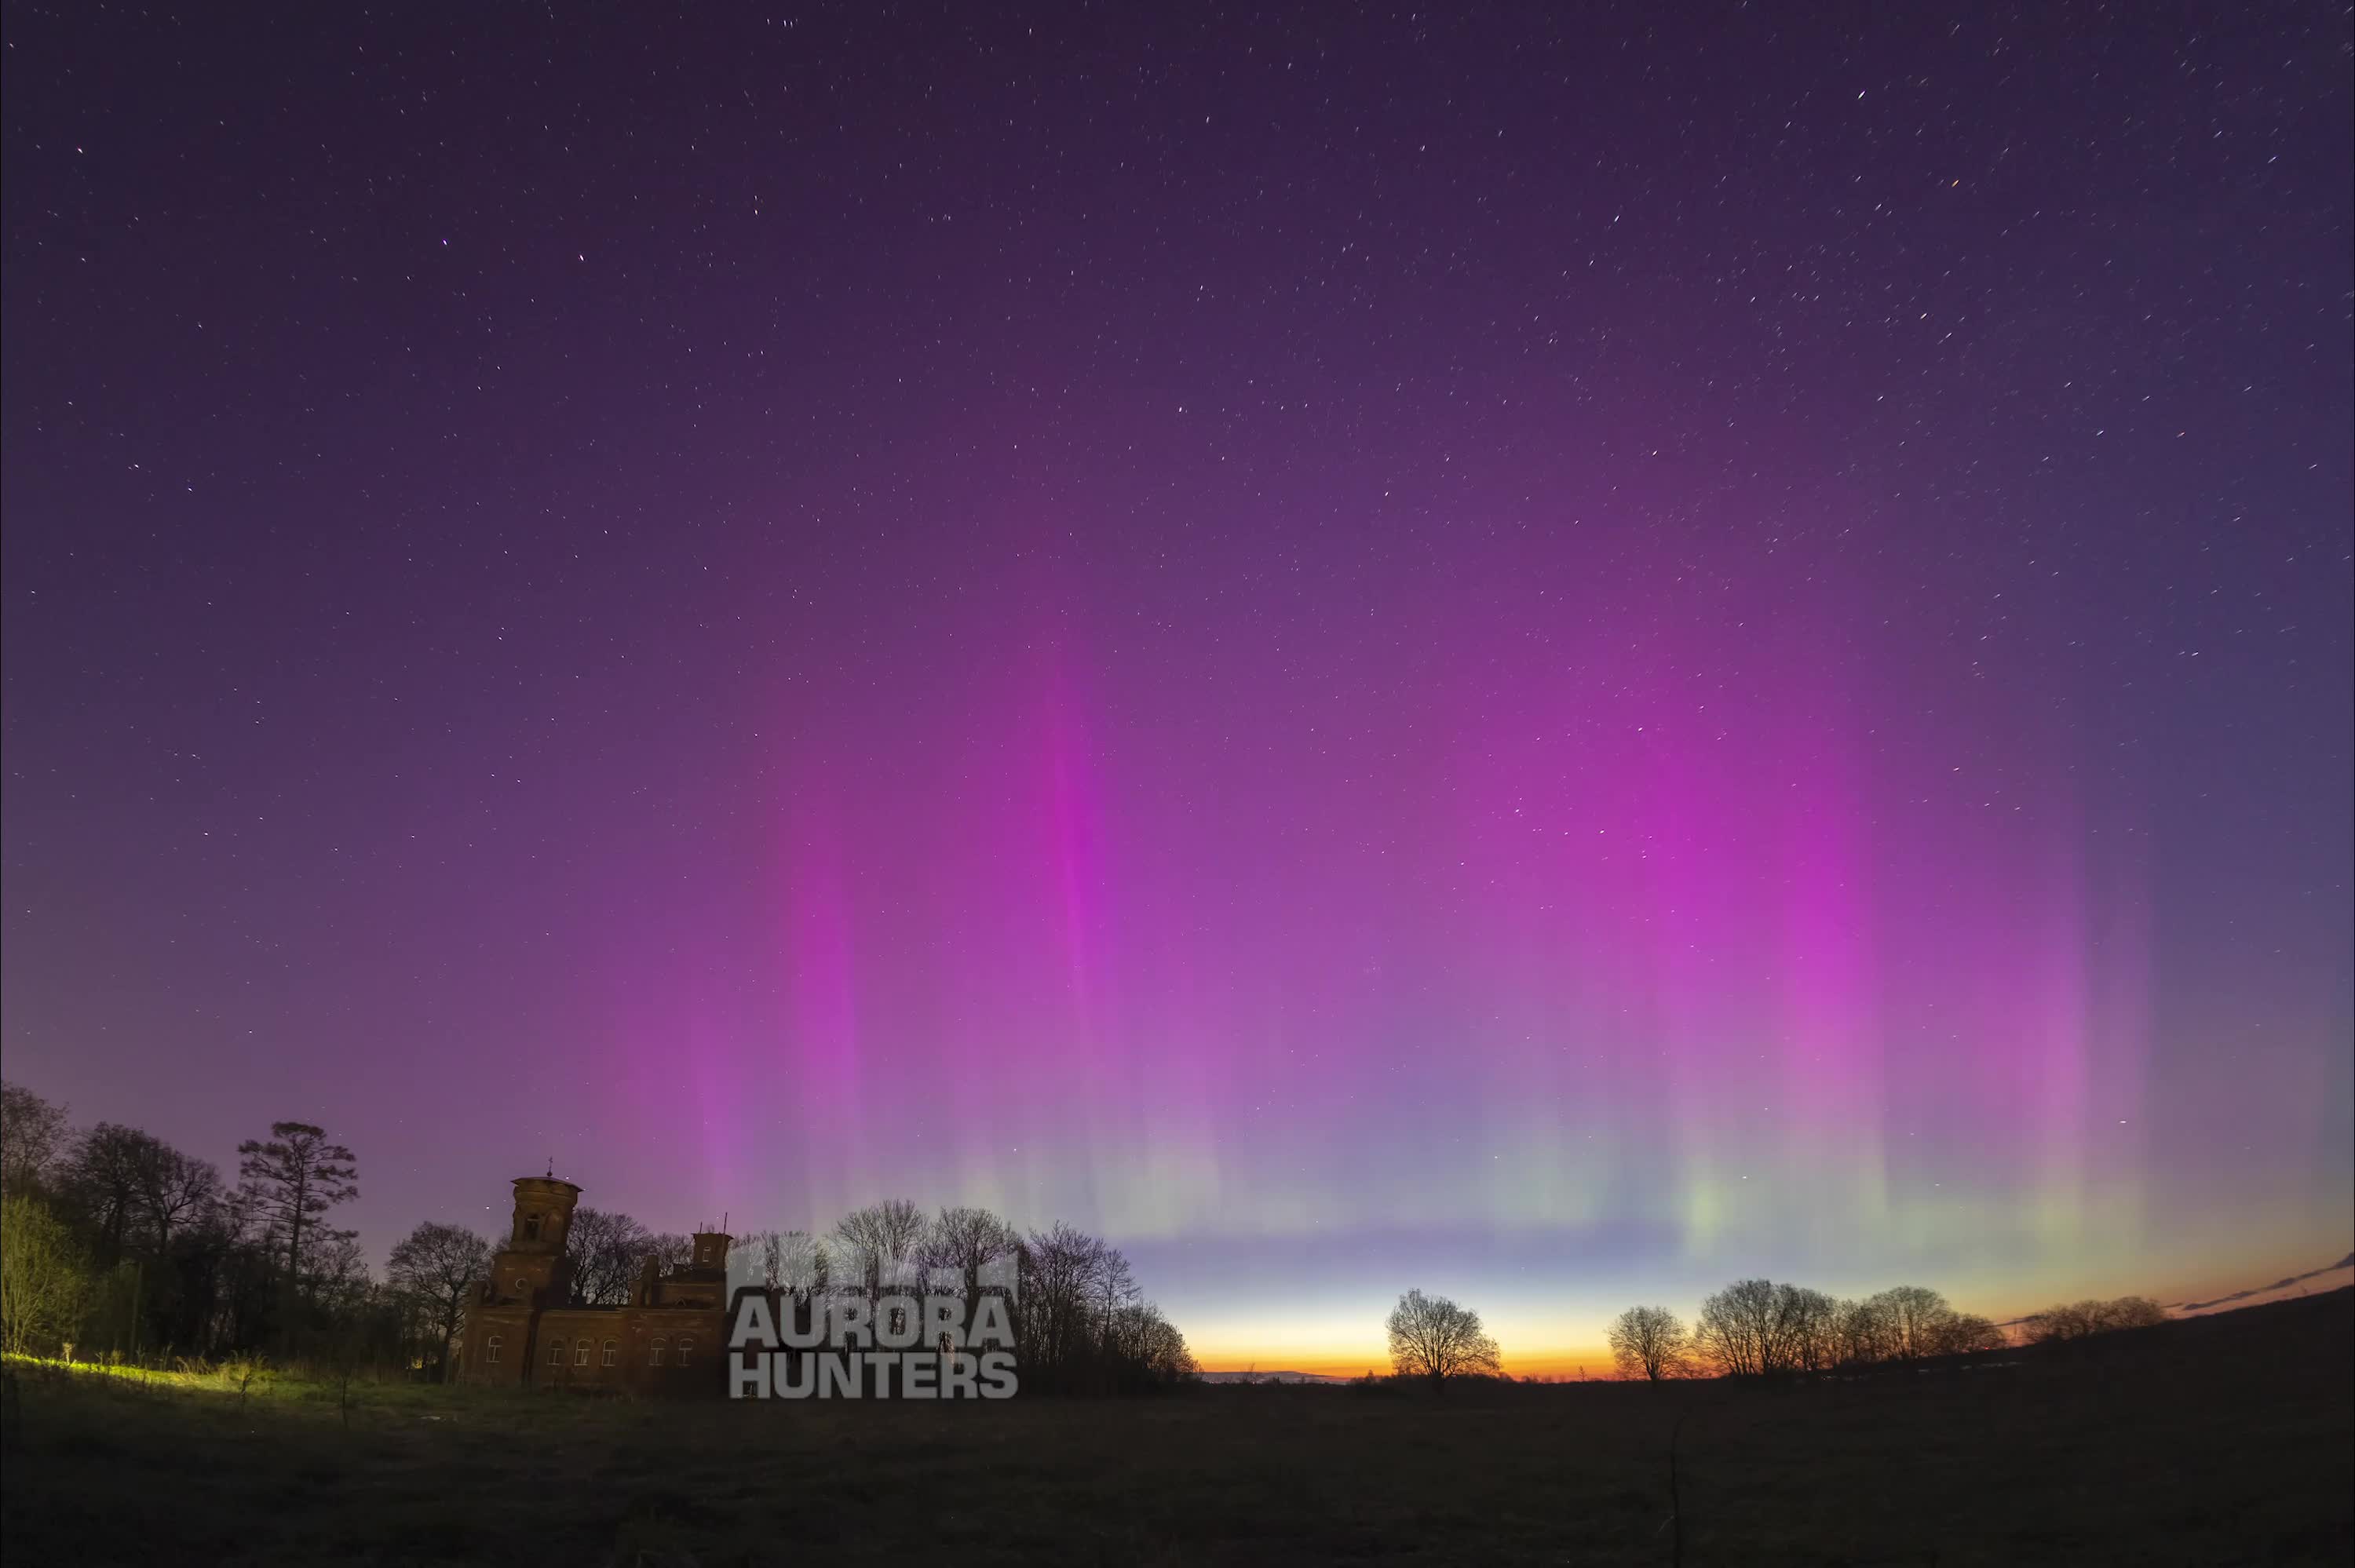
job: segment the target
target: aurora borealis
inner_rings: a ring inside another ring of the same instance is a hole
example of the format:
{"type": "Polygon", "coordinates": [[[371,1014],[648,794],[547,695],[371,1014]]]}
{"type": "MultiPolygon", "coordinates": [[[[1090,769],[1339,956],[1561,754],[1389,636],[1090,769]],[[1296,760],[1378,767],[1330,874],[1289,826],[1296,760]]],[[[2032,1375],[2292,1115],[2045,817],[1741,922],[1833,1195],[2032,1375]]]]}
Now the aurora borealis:
{"type": "Polygon", "coordinates": [[[1760,1272],[1846,1292],[1913,1280],[1999,1318],[2069,1295],[2222,1292],[2339,1258],[2355,1235],[2349,80],[2346,12],[2284,5],[2227,38],[2067,9],[1868,31],[1712,9],[1674,37],[1646,11],[1288,20],[1007,11],[705,19],[664,41],[613,18],[507,16],[454,52],[380,16],[186,28],[12,9],[5,71],[5,1054],[10,1079],[216,1159],[278,1117],[317,1120],[359,1154],[363,1236],[504,1211],[506,1181],[545,1162],[650,1224],[806,1226],[887,1194],[1082,1224],[1117,1243],[1208,1364],[1356,1370],[1411,1285],[1479,1306],[1518,1371],[1577,1365],[1615,1310],[1760,1272]],[[103,84],[63,69],[68,46],[119,62],[103,84]]]}

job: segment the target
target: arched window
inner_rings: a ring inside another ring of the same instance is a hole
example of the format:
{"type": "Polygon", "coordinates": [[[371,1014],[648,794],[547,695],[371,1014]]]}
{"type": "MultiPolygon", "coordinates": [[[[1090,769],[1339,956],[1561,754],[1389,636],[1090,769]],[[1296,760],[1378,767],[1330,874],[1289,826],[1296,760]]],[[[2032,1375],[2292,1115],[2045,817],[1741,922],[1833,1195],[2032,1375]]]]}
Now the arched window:
{"type": "Polygon", "coordinates": [[[565,1342],[561,1338],[554,1338],[549,1342],[548,1360],[548,1365],[559,1367],[563,1364],[565,1342]]]}
{"type": "Polygon", "coordinates": [[[695,1341],[691,1337],[682,1337],[677,1343],[677,1365],[682,1367],[688,1366],[695,1341]]]}
{"type": "Polygon", "coordinates": [[[492,1335],[487,1338],[485,1343],[485,1361],[489,1364],[496,1364],[502,1361],[503,1336],[492,1335]]]}
{"type": "Polygon", "coordinates": [[[575,1341],[574,1357],[573,1364],[577,1367],[587,1367],[590,1363],[591,1341],[585,1337],[575,1341]]]}
{"type": "Polygon", "coordinates": [[[658,1336],[652,1342],[649,1365],[658,1367],[665,1365],[667,1348],[667,1340],[658,1336]]]}
{"type": "Polygon", "coordinates": [[[523,1225],[523,1234],[525,1240],[538,1240],[540,1234],[542,1221],[542,1215],[535,1213],[526,1216],[523,1225]]]}
{"type": "Polygon", "coordinates": [[[612,1339],[607,1339],[602,1341],[602,1365],[608,1367],[616,1366],[618,1360],[618,1341],[612,1339]]]}

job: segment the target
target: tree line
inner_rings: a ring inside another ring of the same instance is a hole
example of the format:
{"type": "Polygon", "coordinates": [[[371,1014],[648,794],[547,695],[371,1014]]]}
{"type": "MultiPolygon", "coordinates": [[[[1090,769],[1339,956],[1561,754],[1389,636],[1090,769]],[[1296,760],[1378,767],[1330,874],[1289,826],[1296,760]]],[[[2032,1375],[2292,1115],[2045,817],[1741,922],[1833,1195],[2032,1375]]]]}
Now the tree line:
{"type": "Polygon", "coordinates": [[[1026,1233],[984,1208],[946,1207],[928,1216],[911,1201],[893,1198],[843,1215],[827,1233],[764,1230],[745,1237],[765,1287],[803,1303],[827,1289],[852,1289],[877,1304],[895,1282],[954,1277],[968,1323],[982,1295],[1003,1296],[1015,1339],[1014,1353],[1025,1390],[1068,1393],[1137,1393],[1192,1381],[1199,1369],[1180,1332],[1144,1294],[1122,1252],[1095,1237],[1062,1223],[1026,1233]]]}
{"type": "MultiPolygon", "coordinates": [[[[1690,1326],[1664,1306],[1628,1308],[1609,1327],[1608,1342],[1622,1377],[1655,1381],[1700,1375],[1757,1377],[1850,1371],[2010,1348],[2014,1342],[2004,1328],[1985,1317],[1955,1310],[1938,1291],[1919,1286],[1900,1286],[1860,1299],[1838,1299],[1809,1287],[1755,1277],[1732,1283],[1706,1298],[1690,1326]]],[[[2145,1298],[2131,1297],[2051,1308],[2023,1320],[2025,1340],[2041,1342],[2166,1321],[2165,1310],[2145,1298]]]]}
{"type": "Polygon", "coordinates": [[[217,1167],[140,1129],[106,1121],[75,1132],[59,1107],[15,1084],[0,1086],[0,1339],[15,1353],[80,1349],[125,1357],[231,1354],[266,1348],[309,1356],[383,1360],[399,1355],[406,1326],[400,1307],[370,1277],[355,1233],[331,1224],[334,1209],[357,1195],[356,1159],[320,1127],[289,1120],[272,1124],[268,1137],[240,1142],[233,1181],[217,1167]]]}
{"type": "MultiPolygon", "coordinates": [[[[239,1146],[235,1178],[142,1130],[105,1121],[76,1132],[62,1109],[15,1084],[0,1092],[0,1338],[12,1353],[80,1352],[144,1361],[253,1355],[444,1375],[471,1292],[489,1276],[494,1243],[463,1225],[422,1223],[392,1248],[382,1278],[371,1276],[355,1232],[333,1224],[334,1211],[357,1195],[357,1159],[317,1125],[284,1120],[239,1146]]],[[[898,1198],[855,1210],[825,1231],[761,1230],[736,1240],[769,1288],[799,1296],[846,1286],[878,1300],[889,1283],[953,1271],[971,1308],[983,1292],[1006,1294],[1024,1386],[1051,1393],[1134,1392],[1188,1381],[1198,1370],[1180,1331],[1145,1297],[1124,1256],[1104,1242],[1060,1223],[1026,1233],[984,1209],[954,1206],[931,1213],[898,1198]]],[[[1662,1306],[1631,1307],[1611,1324],[1608,1342],[1622,1376],[1653,1380],[1701,1375],[1756,1377],[1853,1370],[2009,1347],[2012,1336],[1986,1318],[1955,1310],[1936,1290],[1906,1285],[1853,1300],[1789,1283],[1745,1278],[1708,1297],[1690,1325],[1662,1306]]],[[[572,1307],[622,1305],[650,1266],[659,1274],[685,1264],[692,1244],[614,1210],[576,1209],[565,1245],[572,1307]]],[[[1500,1350],[1470,1309],[1413,1289],[1385,1322],[1395,1373],[1433,1382],[1501,1374],[1500,1350]]],[[[2027,1342],[2061,1342],[2167,1320],[2157,1303],[2132,1297],[2053,1306],[2019,1321],[2027,1342]]]]}
{"type": "MultiPolygon", "coordinates": [[[[392,1246],[382,1278],[370,1275],[355,1232],[332,1225],[333,1211],[357,1195],[357,1158],[317,1126],[288,1121],[240,1146],[236,1180],[145,1132],[107,1122],[76,1132],[62,1109],[16,1085],[5,1085],[0,1117],[0,1335],[12,1353],[71,1353],[148,1361],[255,1355],[444,1377],[471,1294],[490,1275],[494,1243],[465,1226],[427,1221],[392,1246]]],[[[889,1200],[845,1214],[829,1231],[762,1230],[735,1240],[768,1287],[802,1296],[841,1285],[879,1298],[887,1285],[945,1268],[957,1274],[968,1303],[984,1291],[1006,1294],[1024,1388],[1073,1393],[1137,1392],[1188,1381],[1198,1370],[1181,1333],[1144,1295],[1124,1255],[1101,1240],[1060,1223],[1026,1233],[983,1209],[950,1206],[929,1215],[907,1200],[889,1200]]],[[[622,1212],[580,1207],[565,1240],[571,1307],[620,1306],[649,1267],[662,1274],[687,1262],[689,1237],[655,1232],[622,1212]]]]}

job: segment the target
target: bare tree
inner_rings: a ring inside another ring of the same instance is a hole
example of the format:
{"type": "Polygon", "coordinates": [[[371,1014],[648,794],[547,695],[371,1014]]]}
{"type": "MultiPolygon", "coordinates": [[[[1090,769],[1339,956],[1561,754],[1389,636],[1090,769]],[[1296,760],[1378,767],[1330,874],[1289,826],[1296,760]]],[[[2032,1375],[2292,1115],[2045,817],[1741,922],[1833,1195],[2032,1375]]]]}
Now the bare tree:
{"type": "MultiPolygon", "coordinates": [[[[1014,1259],[1019,1270],[1019,1287],[1010,1298],[1024,1387],[1063,1393],[1105,1393],[1162,1385],[1193,1376],[1195,1366],[1179,1332],[1143,1298],[1127,1260],[1118,1250],[1067,1224],[1059,1224],[1022,1239],[1014,1259]]],[[[975,1224],[967,1238],[986,1249],[991,1243],[986,1225],[975,1224]]]]}
{"type": "Polygon", "coordinates": [[[1835,1364],[1852,1368],[1872,1365],[1891,1358],[1891,1336],[1886,1316],[1875,1300],[1841,1300],[1835,1308],[1833,1326],[1835,1364]]]}
{"type": "Polygon", "coordinates": [[[943,1208],[927,1228],[918,1245],[918,1261],[927,1269],[952,1269],[959,1276],[964,1298],[968,1305],[980,1295],[982,1271],[1013,1257],[1022,1243],[1018,1231],[986,1210],[969,1207],[943,1208]]]}
{"type": "Polygon", "coordinates": [[[304,1251],[301,1285],[304,1297],[322,1312],[332,1331],[336,1330],[370,1302],[375,1290],[357,1232],[314,1227],[304,1251]]]}
{"type": "Polygon", "coordinates": [[[1955,1312],[1939,1328],[1936,1354],[1963,1354],[2009,1349],[2009,1340],[2001,1328],[1986,1317],[1955,1312]]]}
{"type": "Polygon", "coordinates": [[[1736,1282],[1705,1300],[1693,1339],[1696,1350],[1725,1375],[1744,1376],[1858,1367],[2001,1347],[2009,1342],[2001,1330],[1986,1319],[1956,1313],[1937,1292],[1920,1287],[1898,1287],[1864,1300],[1835,1301],[1824,1293],[1798,1286],[1753,1279],[1736,1282]]]}
{"type": "Polygon", "coordinates": [[[134,1166],[142,1207],[154,1233],[155,1251],[160,1255],[168,1255],[175,1230],[188,1221],[202,1217],[218,1200],[223,1186],[218,1171],[211,1163],[188,1156],[158,1139],[150,1139],[138,1154],[134,1166]]]}
{"type": "Polygon", "coordinates": [[[2027,1320],[2028,1339],[2033,1343],[2064,1342],[2083,1338],[2096,1331],[2104,1303],[2091,1299],[2071,1304],[2056,1305],[2030,1316],[2027,1320]]]}
{"type": "Polygon", "coordinates": [[[2168,1320],[2165,1309],[2145,1297],[2127,1297],[2114,1300],[2086,1299],[2072,1304],[2056,1306],[2031,1316],[2027,1321],[2028,1339],[2034,1343],[2065,1342],[2125,1328],[2149,1327],[2168,1320]]]}
{"type": "Polygon", "coordinates": [[[2101,1318],[2101,1327],[2105,1331],[2152,1327],[2170,1321],[2165,1308],[2148,1298],[2129,1295],[2105,1303],[2101,1318]]]}
{"type": "Polygon", "coordinates": [[[391,1249],[388,1272],[389,1282],[413,1303],[432,1347],[436,1377],[447,1381],[450,1343],[455,1339],[471,1290],[489,1275],[493,1255],[489,1242],[465,1227],[426,1222],[391,1249]]]}
{"type": "Polygon", "coordinates": [[[1119,1383],[1130,1384],[1170,1384],[1191,1381],[1199,1369],[1181,1334],[1153,1304],[1141,1301],[1116,1308],[1104,1323],[1103,1340],[1108,1360],[1119,1383]]]}
{"type": "Polygon", "coordinates": [[[1704,1299],[1696,1321],[1694,1339],[1699,1351],[1725,1376],[1755,1376],[1774,1370],[1776,1322],[1774,1283],[1761,1278],[1735,1282],[1704,1299]]]}
{"type": "Polygon", "coordinates": [[[1622,1377],[1657,1382],[1681,1375],[1688,1351],[1688,1333],[1681,1320],[1664,1307],[1638,1307],[1629,1308],[1612,1322],[1607,1340],[1622,1377]]]}
{"type": "Polygon", "coordinates": [[[1099,1244],[1092,1255],[1086,1280],[1085,1303],[1093,1321],[1100,1325],[1109,1322],[1116,1313],[1143,1302],[1142,1291],[1124,1254],[1108,1245],[1099,1244]]]}
{"type": "Polygon", "coordinates": [[[833,1257],[840,1280],[858,1285],[871,1301],[880,1296],[886,1285],[902,1280],[914,1263],[917,1246],[925,1230],[923,1216],[913,1202],[891,1198],[846,1214],[835,1226],[833,1257]]]}
{"type": "Polygon", "coordinates": [[[758,1257],[765,1288],[788,1294],[805,1301],[826,1286],[830,1260],[821,1238],[801,1230],[755,1232],[745,1243],[758,1257]]]}
{"type": "Polygon", "coordinates": [[[1902,1286],[1880,1292],[1871,1300],[1885,1318],[1891,1358],[1911,1361],[1939,1353],[1946,1325],[1954,1316],[1952,1308],[1939,1292],[1922,1287],[1902,1286]]]}
{"type": "Polygon", "coordinates": [[[296,1121],[273,1122],[271,1140],[246,1140],[239,1146],[241,1177],[276,1236],[282,1239],[289,1281],[304,1279],[303,1253],[306,1229],[324,1228],[324,1217],[333,1206],[357,1197],[356,1158],[346,1147],[328,1142],[324,1128],[296,1121]]]}
{"type": "Polygon", "coordinates": [[[567,1234],[566,1255],[570,1275],[570,1304],[576,1306],[613,1306],[627,1302],[654,1239],[639,1222],[621,1213],[584,1207],[575,1210],[567,1234]]]}
{"type": "Polygon", "coordinates": [[[1088,1308],[1105,1248],[1102,1242],[1061,1223],[1028,1235],[1019,1255],[1020,1281],[1018,1330],[1021,1363],[1027,1378],[1035,1366],[1043,1386],[1068,1388],[1083,1375],[1092,1341],[1088,1308]]]}
{"type": "Polygon", "coordinates": [[[59,1171],[59,1192],[68,1209],[82,1220],[93,1240],[96,1265],[101,1271],[111,1269],[124,1255],[133,1226],[142,1211],[142,1168],[152,1160],[155,1139],[137,1128],[102,1121],[92,1127],[76,1141],[59,1171]]]}
{"type": "Polygon", "coordinates": [[[1838,1304],[1825,1293],[1806,1287],[1787,1285],[1777,1287],[1785,1339],[1785,1357],[1791,1370],[1812,1372],[1828,1371],[1838,1363],[1838,1304]]]}
{"type": "Polygon", "coordinates": [[[69,1144],[65,1107],[53,1105],[37,1094],[16,1084],[0,1084],[0,1192],[13,1193],[46,1191],[69,1144]]]}
{"type": "Polygon", "coordinates": [[[1425,1377],[1440,1387],[1451,1378],[1476,1373],[1494,1375],[1501,1372],[1501,1353],[1496,1341],[1486,1333],[1477,1314],[1444,1298],[1424,1296],[1419,1289],[1409,1289],[1385,1322],[1393,1368],[1399,1374],[1425,1377]]]}
{"type": "Polygon", "coordinates": [[[1693,1336],[1696,1349],[1725,1376],[1776,1375],[1798,1370],[1825,1356],[1837,1330],[1838,1306],[1821,1293],[1760,1278],[1737,1281],[1703,1300],[1693,1336]]]}

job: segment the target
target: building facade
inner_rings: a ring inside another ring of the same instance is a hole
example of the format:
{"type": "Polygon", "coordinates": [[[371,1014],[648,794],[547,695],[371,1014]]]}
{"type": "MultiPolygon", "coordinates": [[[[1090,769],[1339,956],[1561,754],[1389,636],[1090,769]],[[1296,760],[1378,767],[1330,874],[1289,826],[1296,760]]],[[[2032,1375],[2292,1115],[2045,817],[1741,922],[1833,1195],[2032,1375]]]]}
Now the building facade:
{"type": "Polygon", "coordinates": [[[650,1258],[624,1305],[602,1307],[569,1306],[572,1278],[566,1245],[581,1188],[551,1175],[516,1180],[511,1234],[496,1256],[490,1278],[478,1285],[453,1353],[453,1381],[480,1386],[568,1388],[717,1397],[724,1395],[728,1234],[697,1232],[688,1262],[666,1272],[650,1258]]]}

